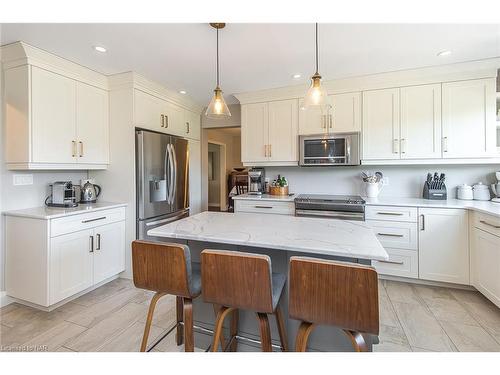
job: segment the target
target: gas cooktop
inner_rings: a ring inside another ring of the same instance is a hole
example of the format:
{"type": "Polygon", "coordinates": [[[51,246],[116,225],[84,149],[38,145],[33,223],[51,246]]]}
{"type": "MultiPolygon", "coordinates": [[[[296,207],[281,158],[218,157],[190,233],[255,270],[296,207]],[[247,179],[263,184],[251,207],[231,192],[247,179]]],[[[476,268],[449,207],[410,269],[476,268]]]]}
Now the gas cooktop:
{"type": "Polygon", "coordinates": [[[301,194],[295,198],[295,202],[306,203],[310,202],[313,203],[331,203],[350,204],[354,204],[363,205],[366,203],[360,196],[352,195],[332,195],[310,194],[301,194]]]}

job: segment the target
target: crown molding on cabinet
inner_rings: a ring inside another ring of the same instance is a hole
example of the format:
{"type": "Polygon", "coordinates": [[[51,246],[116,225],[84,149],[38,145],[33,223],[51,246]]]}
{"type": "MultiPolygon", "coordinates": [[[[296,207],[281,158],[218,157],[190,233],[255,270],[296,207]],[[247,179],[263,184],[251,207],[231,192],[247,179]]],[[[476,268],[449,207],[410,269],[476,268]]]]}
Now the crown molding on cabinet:
{"type": "Polygon", "coordinates": [[[488,158],[486,157],[484,158],[468,158],[446,159],[442,158],[426,159],[398,159],[362,160],[360,165],[384,165],[382,166],[391,165],[483,165],[500,164],[500,158],[496,157],[492,157],[488,158]]]}
{"type": "Polygon", "coordinates": [[[130,71],[128,72],[120,73],[108,76],[109,88],[111,90],[131,89],[135,88],[184,108],[197,114],[201,114],[203,108],[190,99],[186,95],[182,95],[142,76],[134,72],[130,71]]]}
{"type": "Polygon", "coordinates": [[[67,77],[96,87],[101,89],[108,90],[108,81],[107,76],[90,69],[79,64],[60,57],[36,47],[30,45],[24,42],[20,41],[6,45],[0,47],[0,59],[3,65],[3,69],[6,70],[24,65],[31,65],[60,74],[67,77]]]}
{"type": "MultiPolygon", "coordinates": [[[[497,71],[500,67],[500,58],[491,58],[482,60],[438,66],[388,72],[326,81],[322,82],[329,95],[371,90],[445,82],[449,82],[476,79],[489,78],[497,78],[497,71]]],[[[310,84],[302,84],[291,86],[250,92],[238,93],[234,94],[241,104],[255,103],[290,99],[297,98],[302,98],[310,84]]]]}

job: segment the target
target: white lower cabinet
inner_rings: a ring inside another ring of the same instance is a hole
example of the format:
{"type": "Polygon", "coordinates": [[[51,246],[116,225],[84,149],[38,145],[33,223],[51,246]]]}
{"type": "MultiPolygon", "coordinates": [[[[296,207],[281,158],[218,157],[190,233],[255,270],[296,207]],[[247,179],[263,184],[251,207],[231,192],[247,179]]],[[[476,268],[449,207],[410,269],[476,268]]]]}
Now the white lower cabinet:
{"type": "Polygon", "coordinates": [[[470,281],[469,278],[469,252],[468,229],[468,210],[460,209],[419,208],[419,215],[421,220],[419,234],[419,278],[428,280],[454,283],[468,285],[470,281]]]}
{"type": "Polygon", "coordinates": [[[45,307],[49,307],[105,281],[125,270],[125,206],[96,211],[85,211],[81,213],[64,217],[39,219],[6,215],[6,287],[7,295],[29,303],[45,307]]]}
{"type": "Polygon", "coordinates": [[[259,213],[268,214],[295,215],[295,205],[293,201],[289,202],[285,201],[275,201],[254,199],[245,199],[243,200],[239,199],[235,199],[235,205],[234,209],[235,213],[240,212],[259,213]]]}
{"type": "Polygon", "coordinates": [[[418,251],[411,251],[403,249],[388,248],[384,247],[389,256],[389,259],[384,261],[373,261],[372,265],[376,268],[377,272],[381,274],[401,277],[414,278],[418,278],[418,251]]]}

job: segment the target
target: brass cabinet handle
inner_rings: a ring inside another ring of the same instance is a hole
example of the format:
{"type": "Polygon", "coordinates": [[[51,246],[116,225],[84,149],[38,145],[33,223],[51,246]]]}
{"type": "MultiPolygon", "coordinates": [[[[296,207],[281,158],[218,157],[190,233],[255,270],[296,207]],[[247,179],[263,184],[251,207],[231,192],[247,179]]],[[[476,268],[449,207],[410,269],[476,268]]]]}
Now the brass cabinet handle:
{"type": "Polygon", "coordinates": [[[422,215],[420,215],[422,219],[422,224],[421,231],[424,231],[425,229],[425,217],[422,213],[422,215]]]}
{"type": "Polygon", "coordinates": [[[169,120],[168,115],[164,115],[165,119],[165,126],[163,127],[168,128],[169,124],[169,120]]]}
{"type": "Polygon", "coordinates": [[[404,235],[399,234],[383,233],[377,233],[377,235],[391,237],[404,237],[404,235]]]}
{"type": "Polygon", "coordinates": [[[92,253],[94,252],[94,236],[91,235],[89,239],[90,241],[90,248],[89,252],[92,253]]]}
{"type": "Polygon", "coordinates": [[[254,206],[256,208],[267,209],[271,209],[274,207],[270,206],[261,206],[258,205],[254,206]]]}
{"type": "Polygon", "coordinates": [[[397,216],[401,216],[405,215],[403,213],[395,212],[377,212],[377,214],[382,215],[397,216]]]}
{"type": "Polygon", "coordinates": [[[496,229],[500,229],[500,225],[497,225],[489,223],[483,220],[480,220],[479,222],[485,225],[492,227],[496,229]]]}
{"type": "Polygon", "coordinates": [[[394,139],[393,142],[393,152],[394,154],[398,154],[399,153],[398,146],[399,141],[398,139],[394,139]]]}
{"type": "Polygon", "coordinates": [[[162,113],[161,116],[161,127],[165,127],[164,126],[165,121],[164,123],[165,117],[162,113]]]}
{"type": "Polygon", "coordinates": [[[187,130],[188,135],[190,132],[190,126],[189,122],[186,122],[187,130]]]}
{"type": "Polygon", "coordinates": [[[328,116],[329,116],[329,128],[331,129],[333,126],[333,117],[330,113],[328,116]]]}
{"type": "Polygon", "coordinates": [[[72,157],[76,157],[77,150],[76,149],[76,142],[74,139],[72,142],[72,157]]]}
{"type": "Polygon", "coordinates": [[[401,153],[404,154],[406,153],[406,139],[404,138],[401,139],[401,144],[400,149],[401,147],[401,153]]]}
{"type": "Polygon", "coordinates": [[[99,234],[96,235],[97,243],[96,250],[101,250],[101,235],[99,234]]]}
{"type": "Polygon", "coordinates": [[[87,223],[96,221],[101,220],[107,219],[106,218],[106,216],[102,216],[104,217],[93,218],[93,219],[82,220],[82,223],[87,223]]]}
{"type": "Polygon", "coordinates": [[[272,146],[273,145],[269,144],[269,157],[272,157],[272,146]]]}
{"type": "Polygon", "coordinates": [[[448,137],[443,137],[443,152],[448,152],[448,137]]]}
{"type": "Polygon", "coordinates": [[[378,262],[383,263],[394,264],[398,265],[402,265],[405,263],[402,261],[396,261],[382,260],[378,260],[378,262]]]}
{"type": "Polygon", "coordinates": [[[82,141],[77,142],[80,144],[80,152],[79,157],[83,157],[84,156],[84,152],[83,143],[82,141]]]}

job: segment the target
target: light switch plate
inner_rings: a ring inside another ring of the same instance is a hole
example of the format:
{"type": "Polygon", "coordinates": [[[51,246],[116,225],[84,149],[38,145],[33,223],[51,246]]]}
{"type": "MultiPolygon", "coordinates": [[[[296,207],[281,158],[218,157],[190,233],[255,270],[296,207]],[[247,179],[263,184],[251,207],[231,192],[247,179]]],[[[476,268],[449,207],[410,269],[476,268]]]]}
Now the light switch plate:
{"type": "Polygon", "coordinates": [[[33,175],[31,174],[16,174],[14,175],[13,176],[13,184],[14,186],[27,185],[32,185],[33,183],[33,175]]]}

